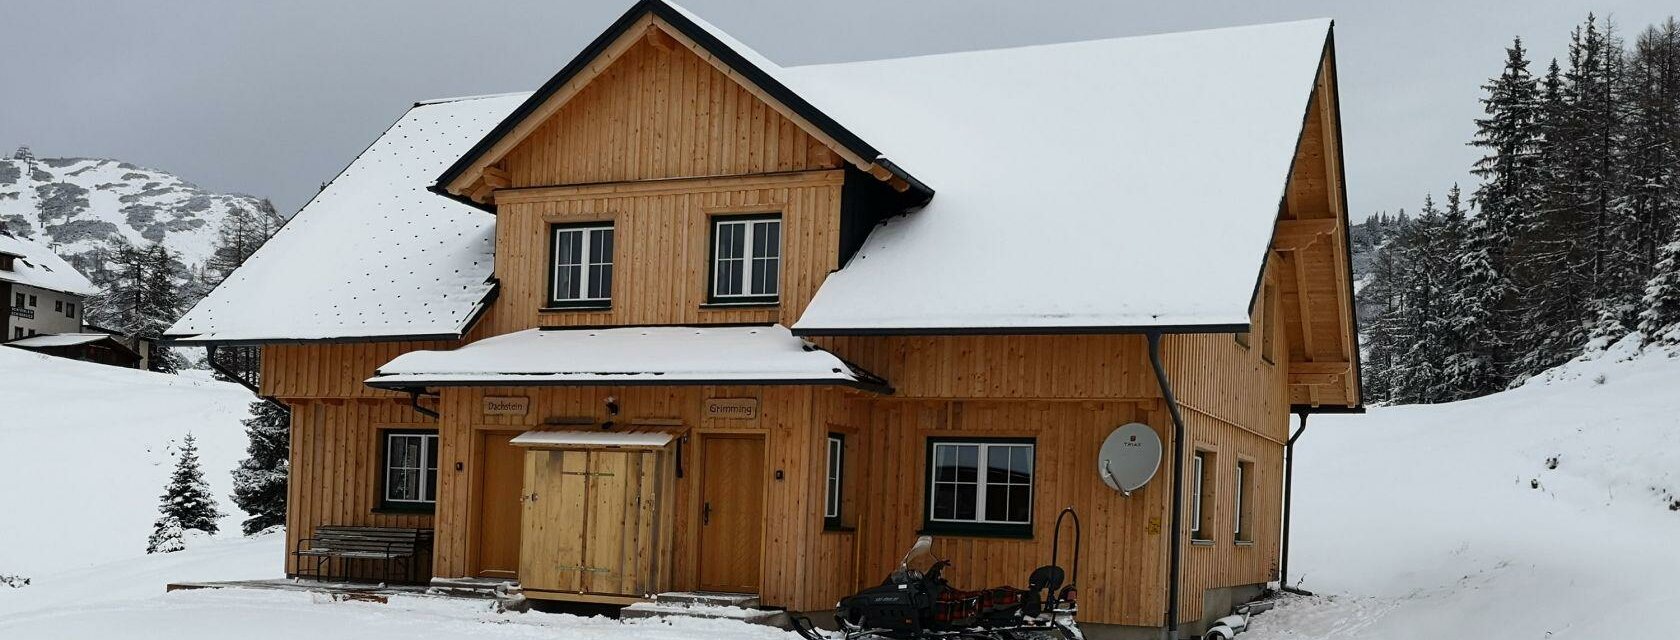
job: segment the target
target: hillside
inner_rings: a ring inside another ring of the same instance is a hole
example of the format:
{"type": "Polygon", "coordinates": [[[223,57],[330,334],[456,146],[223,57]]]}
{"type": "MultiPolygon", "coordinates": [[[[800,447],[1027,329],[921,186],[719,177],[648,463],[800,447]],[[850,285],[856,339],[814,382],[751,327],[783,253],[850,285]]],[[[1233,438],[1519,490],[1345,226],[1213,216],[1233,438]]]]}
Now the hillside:
{"type": "Polygon", "coordinates": [[[1256,618],[1250,639],[1455,637],[1593,639],[1667,629],[1680,602],[1680,548],[1671,543],[1680,533],[1680,353],[1637,351],[1630,340],[1557,368],[1511,391],[1457,403],[1374,408],[1365,416],[1315,416],[1297,448],[1295,540],[1291,582],[1321,594],[1256,618]]]}
{"type": "MultiPolygon", "coordinates": [[[[0,574],[25,575],[39,584],[58,572],[142,555],[165,483],[174,463],[175,448],[189,431],[198,438],[204,472],[224,514],[220,527],[236,537],[244,515],[227,498],[232,488],[231,470],[243,456],[247,440],[241,423],[253,396],[241,387],[203,377],[176,376],[97,365],[0,347],[0,488],[0,574]]],[[[0,586],[0,611],[9,594],[0,586]]]]}
{"type": "Polygon", "coordinates": [[[22,149],[11,157],[0,158],[0,222],[14,233],[52,247],[84,273],[93,271],[92,253],[111,246],[118,236],[136,244],[163,242],[190,267],[201,266],[212,251],[219,223],[232,211],[239,210],[280,219],[261,199],[247,195],[212,193],[169,173],[114,160],[93,158],[35,158],[22,149]]]}

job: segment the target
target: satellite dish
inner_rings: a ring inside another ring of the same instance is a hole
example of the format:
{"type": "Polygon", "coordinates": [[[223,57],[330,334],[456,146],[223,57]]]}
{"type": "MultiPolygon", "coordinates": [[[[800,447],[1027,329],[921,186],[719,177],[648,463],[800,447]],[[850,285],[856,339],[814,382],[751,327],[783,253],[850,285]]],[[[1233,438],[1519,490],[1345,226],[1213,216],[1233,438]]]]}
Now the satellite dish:
{"type": "Polygon", "coordinates": [[[1115,429],[1104,441],[1099,451],[1098,468],[1099,476],[1105,484],[1125,495],[1129,495],[1149,482],[1158,470],[1161,461],[1163,448],[1161,440],[1155,431],[1147,425],[1133,422],[1115,429]]]}

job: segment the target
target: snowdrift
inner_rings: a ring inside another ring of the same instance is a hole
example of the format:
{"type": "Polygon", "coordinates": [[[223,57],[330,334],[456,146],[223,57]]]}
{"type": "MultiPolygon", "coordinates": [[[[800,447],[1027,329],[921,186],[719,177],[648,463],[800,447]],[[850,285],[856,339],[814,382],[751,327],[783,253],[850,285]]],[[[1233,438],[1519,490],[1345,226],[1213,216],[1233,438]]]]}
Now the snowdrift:
{"type": "Polygon", "coordinates": [[[180,439],[191,431],[198,439],[204,472],[224,515],[220,525],[227,535],[237,536],[244,515],[231,501],[231,471],[244,454],[246,439],[241,423],[254,396],[237,385],[194,375],[176,376],[90,364],[0,346],[0,574],[28,575],[38,587],[51,574],[142,555],[180,439]]]}
{"type": "Polygon", "coordinates": [[[1602,638],[1672,626],[1672,612],[1680,609],[1680,544],[1680,415],[1680,354],[1661,350],[1639,351],[1636,336],[1551,371],[1514,390],[1456,404],[1377,408],[1364,416],[1315,416],[1297,448],[1295,535],[1290,581],[1329,597],[1296,601],[1257,618],[1252,638],[1602,638]]]}

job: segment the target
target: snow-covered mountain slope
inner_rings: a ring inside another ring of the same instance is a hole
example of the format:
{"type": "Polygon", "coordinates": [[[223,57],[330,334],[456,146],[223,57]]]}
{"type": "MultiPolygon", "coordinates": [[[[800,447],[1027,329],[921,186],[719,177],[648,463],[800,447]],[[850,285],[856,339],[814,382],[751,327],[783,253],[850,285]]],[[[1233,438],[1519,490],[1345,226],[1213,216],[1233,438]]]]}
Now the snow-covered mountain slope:
{"type": "Polygon", "coordinates": [[[1317,638],[1547,638],[1668,637],[1680,600],[1680,464],[1680,354],[1659,350],[1638,353],[1636,336],[1540,376],[1518,389],[1472,400],[1441,405],[1376,408],[1365,416],[1314,416],[1297,448],[1295,535],[1290,581],[1319,594],[1257,617],[1250,640],[1317,638]]]}
{"type": "MultiPolygon", "coordinates": [[[[177,376],[86,363],[0,346],[0,575],[22,575],[39,584],[59,572],[143,554],[160,498],[175,461],[175,449],[189,431],[197,437],[204,474],[225,516],[219,523],[225,535],[238,536],[243,513],[231,502],[232,472],[248,441],[241,423],[254,396],[235,384],[216,381],[199,371],[177,376]]],[[[0,612],[4,611],[9,589],[0,585],[0,612]]]]}
{"type": "Polygon", "coordinates": [[[179,254],[189,266],[201,265],[211,253],[219,224],[232,210],[264,211],[263,200],[248,195],[211,193],[172,174],[115,160],[91,158],[35,158],[23,152],[0,159],[0,222],[16,234],[50,246],[85,273],[90,270],[89,253],[108,246],[119,236],[140,245],[160,241],[179,254]]]}

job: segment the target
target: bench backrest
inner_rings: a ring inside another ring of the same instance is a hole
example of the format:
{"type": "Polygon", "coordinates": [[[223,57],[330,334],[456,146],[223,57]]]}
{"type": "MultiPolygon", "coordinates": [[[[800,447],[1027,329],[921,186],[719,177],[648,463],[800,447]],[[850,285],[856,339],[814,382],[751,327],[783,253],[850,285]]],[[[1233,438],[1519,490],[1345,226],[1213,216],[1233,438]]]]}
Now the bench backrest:
{"type": "Polygon", "coordinates": [[[432,532],[427,529],[376,527],[323,526],[316,528],[313,547],[345,551],[355,551],[413,553],[425,542],[429,540],[432,532]]]}

